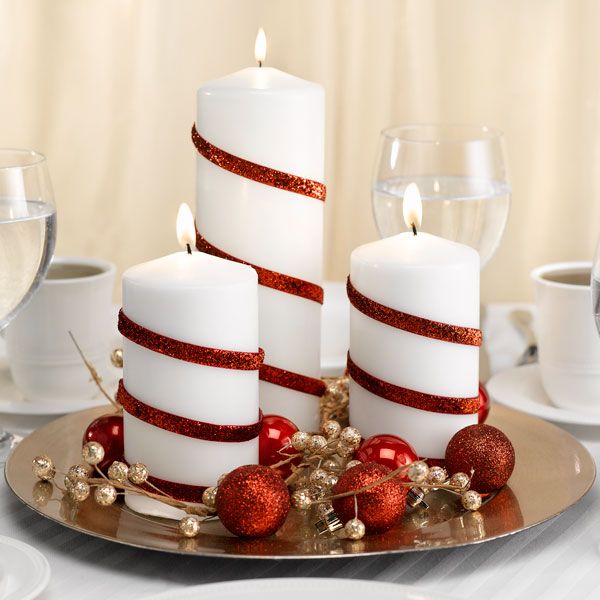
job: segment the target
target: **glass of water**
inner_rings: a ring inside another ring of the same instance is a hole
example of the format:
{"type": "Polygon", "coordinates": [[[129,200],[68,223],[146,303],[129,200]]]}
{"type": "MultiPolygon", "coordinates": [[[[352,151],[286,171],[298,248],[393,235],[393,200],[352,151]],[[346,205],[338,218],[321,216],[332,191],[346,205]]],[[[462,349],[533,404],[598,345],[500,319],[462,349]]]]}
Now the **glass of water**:
{"type": "MultiPolygon", "coordinates": [[[[52,188],[45,157],[32,150],[0,149],[0,331],[4,328],[32,296],[45,275],[53,253],[56,235],[56,213],[52,188]]],[[[14,438],[0,428],[0,462],[4,459],[14,438]]]]}
{"type": "Polygon", "coordinates": [[[482,269],[495,252],[503,235],[509,212],[511,189],[509,181],[502,133],[484,126],[474,125],[404,125],[384,130],[381,135],[372,191],[374,217],[380,236],[387,237],[406,230],[402,209],[402,199],[406,186],[413,181],[417,184],[423,201],[422,230],[430,233],[472,246],[480,253],[482,269]]]}
{"type": "Polygon", "coordinates": [[[600,240],[599,238],[596,248],[595,254],[592,265],[591,281],[592,301],[593,312],[596,326],[600,334],[600,240]]]}

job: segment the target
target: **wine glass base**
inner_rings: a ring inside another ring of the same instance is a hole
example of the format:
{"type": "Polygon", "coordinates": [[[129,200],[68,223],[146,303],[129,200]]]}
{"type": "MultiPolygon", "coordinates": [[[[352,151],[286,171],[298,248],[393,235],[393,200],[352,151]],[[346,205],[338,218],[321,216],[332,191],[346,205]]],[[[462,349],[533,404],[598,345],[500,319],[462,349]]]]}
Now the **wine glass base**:
{"type": "Polygon", "coordinates": [[[0,464],[4,464],[6,462],[7,458],[11,451],[23,438],[19,436],[0,429],[0,464]]]}

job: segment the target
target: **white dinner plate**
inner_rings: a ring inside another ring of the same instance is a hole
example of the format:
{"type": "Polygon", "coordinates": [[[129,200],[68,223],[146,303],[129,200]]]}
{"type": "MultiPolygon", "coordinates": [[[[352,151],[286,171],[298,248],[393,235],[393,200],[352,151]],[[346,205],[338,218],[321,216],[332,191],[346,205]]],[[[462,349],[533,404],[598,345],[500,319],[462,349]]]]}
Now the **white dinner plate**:
{"type": "Polygon", "coordinates": [[[487,382],[486,387],[492,399],[508,407],[554,422],[581,425],[600,425],[600,414],[584,413],[578,411],[565,409],[553,405],[543,387],[538,363],[505,370],[494,376],[487,382]]]}
{"type": "Polygon", "coordinates": [[[153,596],[151,600],[233,600],[303,600],[310,598],[342,598],[346,600],[365,600],[373,597],[379,600],[442,600],[452,598],[432,591],[405,585],[362,580],[331,578],[274,578],[270,579],[258,579],[209,584],[182,588],[153,596]]]}
{"type": "Polygon", "coordinates": [[[45,557],[35,548],[18,540],[0,535],[0,578],[0,599],[5,600],[29,600],[37,597],[46,587],[50,578],[50,567],[45,557]]]}

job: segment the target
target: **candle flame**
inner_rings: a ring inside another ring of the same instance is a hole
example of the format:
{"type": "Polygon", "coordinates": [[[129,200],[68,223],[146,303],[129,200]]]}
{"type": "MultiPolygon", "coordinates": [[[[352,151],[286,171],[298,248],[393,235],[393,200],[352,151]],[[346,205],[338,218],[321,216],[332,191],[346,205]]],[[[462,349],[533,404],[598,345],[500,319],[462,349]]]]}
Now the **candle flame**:
{"type": "Polygon", "coordinates": [[[195,245],[195,233],[194,218],[188,203],[181,203],[179,207],[176,224],[177,238],[179,243],[182,247],[193,246],[195,245]]]}
{"type": "Polygon", "coordinates": [[[255,59],[260,67],[264,61],[266,57],[266,53],[267,45],[265,31],[261,28],[259,28],[256,38],[255,45],[255,59]]]}
{"type": "Polygon", "coordinates": [[[406,187],[403,198],[403,214],[405,223],[408,228],[415,230],[421,226],[422,214],[422,203],[420,193],[417,185],[413,182],[406,187]]]}

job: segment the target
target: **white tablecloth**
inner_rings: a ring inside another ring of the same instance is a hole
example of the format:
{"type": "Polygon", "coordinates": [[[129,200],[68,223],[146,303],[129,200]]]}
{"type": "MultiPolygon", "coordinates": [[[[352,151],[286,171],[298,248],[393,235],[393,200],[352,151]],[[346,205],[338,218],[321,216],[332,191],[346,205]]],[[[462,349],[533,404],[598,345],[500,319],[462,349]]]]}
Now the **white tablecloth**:
{"type": "MultiPolygon", "coordinates": [[[[246,578],[305,576],[356,578],[413,584],[460,598],[506,599],[511,598],[600,598],[600,492],[598,483],[579,504],[554,520],[516,535],[483,544],[461,548],[403,555],[363,558],[299,561],[237,560],[187,557],[139,550],[81,535],[44,519],[20,503],[1,481],[0,486],[0,534],[15,537],[36,547],[47,556],[52,569],[51,583],[41,598],[56,600],[67,598],[114,599],[143,597],[179,586],[246,578]]],[[[507,321],[508,305],[492,305],[488,310],[484,325],[492,373],[514,364],[522,348],[523,342],[507,321]]],[[[569,431],[585,443],[596,461],[600,460],[600,427],[568,427],[569,431]]],[[[24,431],[40,425],[43,419],[15,418],[0,415],[3,426],[24,431]]]]}

